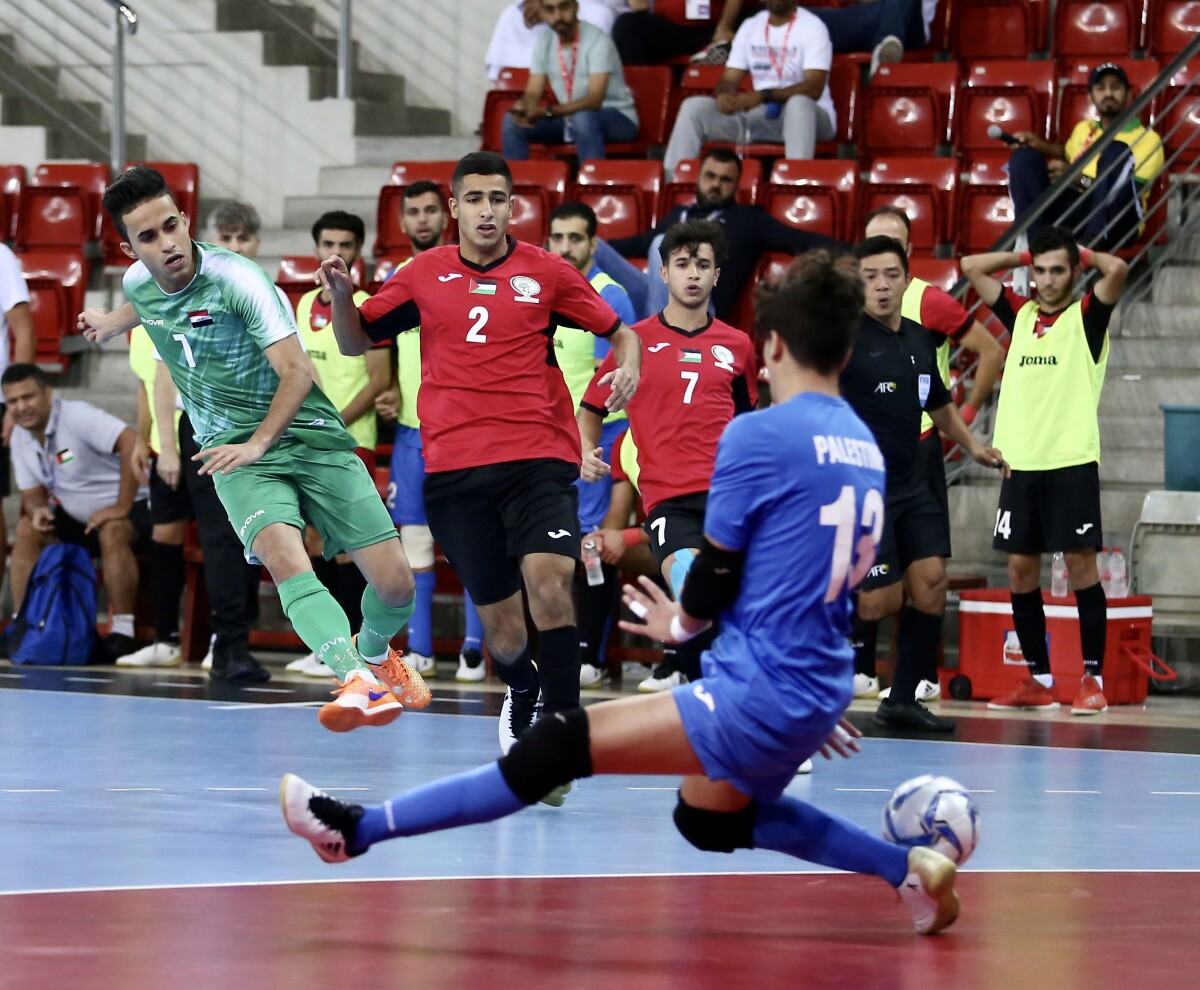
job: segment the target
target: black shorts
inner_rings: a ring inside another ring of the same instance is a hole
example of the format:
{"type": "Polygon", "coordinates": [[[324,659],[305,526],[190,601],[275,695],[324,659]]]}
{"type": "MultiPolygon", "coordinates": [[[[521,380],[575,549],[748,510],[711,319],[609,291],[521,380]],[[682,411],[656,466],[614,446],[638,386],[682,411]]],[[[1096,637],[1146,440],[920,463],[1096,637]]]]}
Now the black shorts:
{"type": "MultiPolygon", "coordinates": [[[[60,504],[54,507],[53,533],[62,542],[83,546],[94,557],[99,557],[101,553],[97,532],[85,533],[86,521],[80,521],[65,511],[60,504]]],[[[130,511],[129,518],[134,530],[134,549],[147,549],[151,527],[147,500],[138,500],[130,511]]]]}
{"type": "Polygon", "coordinates": [[[150,461],[149,516],[151,525],[166,524],[193,519],[194,515],[190,496],[181,473],[177,488],[172,488],[158,475],[157,468],[158,457],[152,454],[150,461]]]}
{"type": "Polygon", "coordinates": [[[920,442],[918,450],[918,470],[925,476],[931,493],[949,516],[948,495],[942,441],[939,432],[935,429],[920,442]]]}
{"type": "Polygon", "coordinates": [[[669,498],[660,502],[646,518],[644,528],[650,539],[649,549],[661,570],[663,562],[672,554],[684,548],[701,548],[704,535],[704,524],[708,491],[669,498]]]}
{"type": "Polygon", "coordinates": [[[427,520],[434,538],[477,605],[490,605],[508,598],[522,587],[520,560],[531,553],[552,553],[578,560],[580,551],[578,496],[573,482],[579,477],[579,466],[552,457],[515,461],[426,475],[423,492],[427,520]]]}
{"type": "Polygon", "coordinates": [[[943,503],[931,492],[924,465],[917,464],[910,476],[911,480],[892,493],[892,480],[888,478],[888,493],[885,505],[884,525],[874,564],[861,586],[865,592],[890,586],[902,580],[905,571],[914,561],[934,557],[948,558],[951,554],[949,518],[943,503]]]}
{"type": "Polygon", "coordinates": [[[1028,554],[1095,549],[1102,546],[1100,487],[1097,462],[1043,471],[1015,471],[1002,481],[999,502],[993,534],[993,548],[1006,553],[1028,554]]]}

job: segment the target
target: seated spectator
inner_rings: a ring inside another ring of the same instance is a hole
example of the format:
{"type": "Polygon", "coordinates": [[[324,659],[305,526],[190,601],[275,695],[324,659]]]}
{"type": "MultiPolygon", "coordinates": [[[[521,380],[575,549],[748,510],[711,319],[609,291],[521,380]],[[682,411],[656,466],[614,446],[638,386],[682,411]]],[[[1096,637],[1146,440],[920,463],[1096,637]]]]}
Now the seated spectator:
{"type": "Polygon", "coordinates": [[[759,206],[737,203],[735,199],[743,162],[728,148],[712,148],[700,162],[695,204],[675,206],[654,229],[630,237],[596,242],[595,259],[600,268],[627,288],[641,318],[660,311],[667,303],[667,293],[659,273],[658,245],[669,228],[684,220],[711,219],[723,225],[730,248],[711,298],[715,315],[724,322],[732,319],[739,297],[765,251],[798,254],[820,246],[837,250],[845,246],[823,235],[808,233],[777,220],[759,206]],[[650,276],[628,263],[624,258],[647,258],[650,276]]]}
{"type": "MultiPolygon", "coordinates": [[[[1109,251],[1133,242],[1140,232],[1150,190],[1165,161],[1160,136],[1134,118],[1116,136],[1112,143],[1086,166],[1076,185],[1064,191],[1027,229],[1028,236],[1047,226],[1065,226],[1073,230],[1083,245],[1109,251]]],[[[1031,132],[1023,131],[1014,134],[1021,146],[1014,150],[1009,161],[1009,188],[1019,223],[1039,196],[1106,131],[1129,105],[1132,90],[1125,69],[1109,61],[1094,68],[1088,78],[1089,94],[1100,120],[1082,119],[1075,126],[1065,144],[1050,142],[1031,132]]]]}
{"type": "Polygon", "coordinates": [[[873,53],[869,73],[873,76],[879,65],[900,62],[906,50],[918,50],[925,47],[929,39],[929,27],[936,12],[937,0],[856,0],[855,5],[844,7],[814,7],[811,12],[823,22],[828,30],[835,54],[873,53]]]}
{"type": "Polygon", "coordinates": [[[612,29],[612,36],[624,65],[658,65],[681,55],[692,55],[692,63],[725,65],[741,14],[742,0],[724,0],[720,17],[714,28],[711,23],[711,15],[696,19],[695,23],[681,24],[651,10],[653,0],[629,0],[630,12],[617,17],[612,29]]]}
{"type": "MultiPolygon", "coordinates": [[[[32,363],[35,357],[36,343],[29,292],[18,259],[7,246],[0,244],[0,375],[10,363],[32,363]],[[12,345],[10,354],[10,333],[12,345]]],[[[9,458],[0,450],[0,500],[9,494],[9,458]]],[[[0,510],[0,583],[4,572],[7,553],[7,531],[4,513],[0,510]]],[[[0,402],[0,420],[3,424],[2,431],[3,446],[7,446],[12,429],[12,417],[0,402]]]]}
{"type": "Polygon", "coordinates": [[[638,118],[633,98],[625,82],[622,66],[611,38],[594,25],[579,21],[578,0],[542,0],[543,17],[551,29],[537,39],[530,68],[530,77],[525,92],[503,121],[502,140],[504,157],[510,160],[528,160],[531,144],[575,144],[579,160],[605,159],[607,143],[632,141],[638,134],[638,118]],[[554,101],[544,109],[540,106],[548,80],[554,101]]]}
{"type": "Polygon", "coordinates": [[[138,573],[133,547],[136,539],[147,537],[150,526],[144,491],[140,491],[132,465],[137,440],[134,431],[112,415],[84,401],[56,399],[44,373],[35,364],[13,364],[0,377],[4,400],[15,421],[11,441],[14,472],[25,512],[19,519],[10,566],[14,612],[20,608],[32,571],[43,548],[51,542],[79,543],[101,559],[110,605],[111,630],[102,647],[108,663],[135,651],[134,618],[138,573]]]}
{"type": "MultiPolygon", "coordinates": [[[[256,260],[261,244],[261,217],[253,205],[241,202],[227,202],[215,210],[209,220],[210,242],[244,257],[256,260]]],[[[283,289],[276,285],[276,293],[288,313],[295,317],[292,305],[283,289]]]]}
{"type": "Polygon", "coordinates": [[[755,141],[784,143],[784,156],[790,159],[812,159],[817,142],[832,140],[836,134],[836,113],[827,84],[833,54],[828,31],[822,22],[808,11],[797,9],[797,0],[767,0],[766,9],[745,21],[736,33],[723,77],[717,84],[715,97],[690,97],[682,102],[665,154],[664,167],[669,174],[682,159],[698,157],[706,141],[734,142],[740,145],[755,141]],[[751,74],[754,89],[743,92],[740,88],[747,71],[751,74]]]}
{"type": "MultiPolygon", "coordinates": [[[[501,14],[494,29],[485,58],[488,79],[494,85],[498,79],[501,71],[504,67],[530,68],[535,41],[540,33],[545,31],[541,0],[515,0],[501,14]]],[[[626,0],[579,0],[579,18],[598,27],[607,34],[612,34],[615,20],[630,8],[626,0]]]]}

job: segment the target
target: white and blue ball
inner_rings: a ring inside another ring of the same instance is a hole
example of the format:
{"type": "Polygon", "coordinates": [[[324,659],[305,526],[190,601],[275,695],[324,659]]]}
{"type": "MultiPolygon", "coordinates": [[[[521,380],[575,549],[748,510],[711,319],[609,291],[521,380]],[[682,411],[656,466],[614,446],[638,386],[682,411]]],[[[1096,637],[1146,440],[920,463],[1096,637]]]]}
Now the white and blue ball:
{"type": "Polygon", "coordinates": [[[884,810],[884,838],[905,847],[925,846],[941,853],[960,865],[966,862],[977,845],[979,830],[979,813],[975,801],[963,786],[951,778],[926,774],[909,780],[897,787],[884,810]]]}

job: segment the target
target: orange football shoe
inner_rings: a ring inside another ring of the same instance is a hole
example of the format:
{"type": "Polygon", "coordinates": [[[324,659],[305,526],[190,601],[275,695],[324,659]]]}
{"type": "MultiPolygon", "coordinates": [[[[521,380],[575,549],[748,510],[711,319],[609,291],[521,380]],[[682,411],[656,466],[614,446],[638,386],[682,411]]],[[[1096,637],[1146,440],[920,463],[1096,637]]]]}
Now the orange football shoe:
{"type": "Polygon", "coordinates": [[[347,732],[363,726],[380,726],[389,724],[402,714],[403,706],[387,685],[369,682],[360,676],[353,676],[334,691],[335,699],[321,707],[318,720],[326,728],[334,732],[347,732]]]}
{"type": "Polygon", "coordinates": [[[432,699],[432,694],[422,675],[395,650],[389,648],[388,656],[381,664],[368,663],[369,669],[387,685],[404,706],[416,709],[428,707],[432,699]]]}

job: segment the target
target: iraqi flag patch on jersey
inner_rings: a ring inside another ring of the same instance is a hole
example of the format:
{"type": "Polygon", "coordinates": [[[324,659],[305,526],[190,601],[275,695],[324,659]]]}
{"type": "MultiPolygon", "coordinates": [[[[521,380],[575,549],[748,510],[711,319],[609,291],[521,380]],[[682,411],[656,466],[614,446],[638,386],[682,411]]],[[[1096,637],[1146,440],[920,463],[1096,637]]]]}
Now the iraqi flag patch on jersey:
{"type": "Polygon", "coordinates": [[[495,295],[497,290],[497,282],[493,280],[485,280],[472,278],[469,287],[470,294],[495,295]]]}
{"type": "Polygon", "coordinates": [[[190,324],[194,329],[213,325],[214,321],[208,310],[198,310],[187,313],[190,324]]]}

